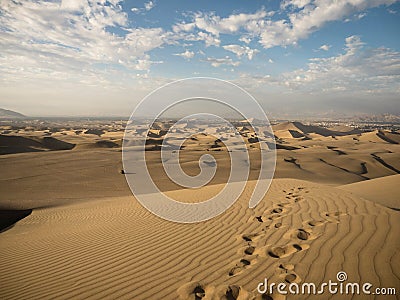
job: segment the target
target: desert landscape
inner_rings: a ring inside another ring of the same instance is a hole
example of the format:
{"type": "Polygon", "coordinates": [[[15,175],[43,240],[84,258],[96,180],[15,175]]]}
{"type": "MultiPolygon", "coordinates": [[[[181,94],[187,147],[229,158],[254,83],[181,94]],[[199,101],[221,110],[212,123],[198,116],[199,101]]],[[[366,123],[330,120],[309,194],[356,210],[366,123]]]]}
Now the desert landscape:
{"type": "MultiPolygon", "coordinates": [[[[351,127],[340,124],[330,127],[291,121],[272,123],[277,151],[275,176],[265,198],[253,209],[248,209],[248,203],[259,169],[259,145],[263,140],[254,136],[254,131],[242,122],[233,123],[245,141],[251,162],[250,175],[244,191],[234,205],[221,215],[205,222],[190,224],[180,224],[161,219],[142,207],[132,194],[126,182],[121,159],[122,143],[126,121],[122,120],[3,120],[0,127],[1,172],[0,177],[0,205],[2,218],[0,238],[0,299],[301,299],[364,299],[365,295],[342,295],[318,296],[259,293],[256,286],[266,278],[275,283],[327,282],[335,279],[338,271],[345,271],[351,282],[369,282],[375,287],[400,288],[400,252],[399,225],[400,134],[396,124],[391,129],[351,127]]],[[[160,170],[160,153],[163,137],[171,124],[171,120],[154,124],[146,137],[146,160],[148,169],[160,190],[178,201],[196,203],[218,193],[224,185],[230,167],[223,141],[216,139],[212,133],[194,135],[182,145],[180,163],[186,173],[193,176],[199,172],[198,158],[204,153],[213,154],[219,169],[209,185],[198,189],[181,189],[160,170]]],[[[398,299],[398,295],[371,296],[367,299],[398,299]]]]}
{"type": "Polygon", "coordinates": [[[400,0],[256,0],[252,1],[70,0],[0,0],[0,300],[94,299],[169,300],[400,300],[400,0]]]}

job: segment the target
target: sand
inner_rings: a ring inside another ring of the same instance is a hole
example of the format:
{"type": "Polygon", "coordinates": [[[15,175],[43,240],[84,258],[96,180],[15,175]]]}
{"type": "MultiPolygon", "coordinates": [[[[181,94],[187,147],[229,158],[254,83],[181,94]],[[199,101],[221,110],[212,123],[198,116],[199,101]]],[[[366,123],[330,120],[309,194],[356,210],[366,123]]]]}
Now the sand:
{"type": "Polygon", "coordinates": [[[396,210],[400,210],[400,175],[394,175],[361,182],[340,186],[341,189],[351,192],[366,199],[373,201],[389,208],[392,208],[396,210]]]}
{"type": "MultiPolygon", "coordinates": [[[[370,282],[375,287],[394,287],[400,291],[400,218],[398,194],[399,146],[389,132],[384,133],[391,141],[378,137],[377,132],[355,133],[345,128],[321,129],[294,124],[278,126],[282,133],[277,142],[298,150],[278,149],[276,174],[268,193],[256,208],[248,209],[248,201],[258,174],[257,149],[250,149],[252,171],[246,189],[236,203],[222,215],[205,222],[194,224],[180,224],[163,220],[144,209],[132,195],[121,172],[121,133],[105,130],[86,133],[71,129],[58,131],[53,138],[75,146],[67,151],[40,145],[33,151],[23,143],[23,150],[0,156],[2,171],[0,175],[0,209],[24,218],[0,232],[0,299],[315,299],[399,299],[394,296],[337,295],[305,296],[259,295],[257,285],[267,277],[269,282],[321,283],[335,280],[338,271],[346,271],[349,282],[370,282]],[[282,134],[287,130],[296,128],[303,137],[282,134]],[[330,131],[343,133],[333,137],[326,133],[330,131]]],[[[195,158],[205,151],[215,155],[219,167],[217,175],[209,185],[196,191],[179,189],[159,173],[159,151],[150,151],[148,168],[157,176],[157,182],[161,190],[178,201],[198,203],[221,190],[229,168],[226,151],[211,137],[201,136],[188,142],[182,154],[183,169],[195,175],[199,165],[195,158]]],[[[45,131],[17,131],[2,134],[22,137],[41,143],[45,131]]],[[[153,139],[161,139],[159,130],[153,139]]]]}
{"type": "MultiPolygon", "coordinates": [[[[400,221],[398,213],[371,201],[367,201],[341,190],[303,181],[288,179],[277,179],[260,205],[255,210],[247,209],[247,197],[250,187],[232,208],[222,215],[205,223],[193,224],[177,224],[160,219],[143,208],[131,197],[108,198],[60,207],[35,210],[32,215],[19,222],[11,229],[1,234],[1,277],[2,287],[0,294],[1,299],[77,298],[170,299],[194,299],[193,290],[198,285],[205,289],[207,297],[224,294],[229,287],[237,286],[244,300],[257,295],[256,285],[266,277],[275,282],[290,280],[320,283],[335,278],[337,272],[344,270],[353,281],[370,282],[376,286],[398,286],[400,273],[400,260],[398,232],[400,221]]],[[[219,186],[212,186],[204,189],[201,193],[210,193],[219,186]]],[[[189,197],[190,193],[180,191],[181,195],[189,197]]]]}

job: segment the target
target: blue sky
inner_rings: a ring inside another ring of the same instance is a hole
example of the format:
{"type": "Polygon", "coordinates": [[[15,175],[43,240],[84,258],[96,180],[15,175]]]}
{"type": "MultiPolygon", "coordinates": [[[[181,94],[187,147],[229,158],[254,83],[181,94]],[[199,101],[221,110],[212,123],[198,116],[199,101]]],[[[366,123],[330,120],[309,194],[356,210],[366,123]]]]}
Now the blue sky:
{"type": "Polygon", "coordinates": [[[361,113],[400,113],[399,97],[400,87],[400,41],[398,31],[400,27],[400,2],[393,0],[296,0],[274,1],[263,0],[241,1],[120,1],[69,0],[65,1],[1,1],[0,9],[0,107],[14,109],[30,115],[128,115],[140,99],[153,89],[173,80],[196,76],[210,76],[232,81],[252,93],[266,110],[277,116],[301,112],[311,114],[334,112],[350,114],[361,113]]]}

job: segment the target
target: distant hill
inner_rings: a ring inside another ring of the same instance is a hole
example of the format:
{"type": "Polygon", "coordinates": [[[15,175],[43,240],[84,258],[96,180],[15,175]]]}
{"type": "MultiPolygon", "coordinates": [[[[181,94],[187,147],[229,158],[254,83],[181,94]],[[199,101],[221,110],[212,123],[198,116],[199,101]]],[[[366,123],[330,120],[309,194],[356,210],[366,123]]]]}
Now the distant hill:
{"type": "Polygon", "coordinates": [[[362,133],[358,130],[350,127],[343,128],[334,128],[330,129],[317,126],[309,125],[305,125],[299,122],[286,122],[271,126],[278,137],[289,138],[302,138],[307,137],[308,134],[316,134],[327,137],[328,136],[342,136],[352,134],[357,134],[362,133]]]}
{"type": "Polygon", "coordinates": [[[0,119],[9,119],[22,118],[26,118],[26,116],[20,113],[10,110],[8,110],[0,108],[0,119]]]}

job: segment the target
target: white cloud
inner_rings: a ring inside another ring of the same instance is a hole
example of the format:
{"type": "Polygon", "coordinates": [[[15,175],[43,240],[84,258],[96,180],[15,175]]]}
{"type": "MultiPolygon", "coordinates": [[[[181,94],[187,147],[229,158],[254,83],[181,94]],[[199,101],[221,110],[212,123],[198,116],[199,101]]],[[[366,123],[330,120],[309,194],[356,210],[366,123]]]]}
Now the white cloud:
{"type": "Polygon", "coordinates": [[[288,88],[303,89],[310,91],[319,91],[323,90],[327,91],[340,89],[342,90],[362,92],[374,90],[377,92],[382,91],[392,91],[400,88],[400,53],[387,48],[366,48],[364,44],[358,36],[350,36],[344,41],[346,42],[343,54],[326,58],[312,58],[308,64],[306,69],[300,69],[283,74],[281,79],[288,88]]]}
{"type": "Polygon", "coordinates": [[[176,24],[173,28],[175,32],[193,32],[197,30],[211,34],[212,36],[219,37],[220,34],[242,34],[241,41],[249,44],[252,38],[258,38],[260,42],[266,49],[277,46],[281,46],[296,45],[299,40],[307,38],[312,33],[319,29],[329,22],[346,20],[346,18],[355,14],[357,18],[361,18],[366,15],[365,10],[382,5],[391,5],[398,0],[343,0],[339,1],[335,0],[287,0],[282,3],[281,8],[284,9],[289,8],[286,18],[274,20],[270,18],[275,12],[262,9],[252,14],[233,14],[224,18],[219,16],[214,13],[195,13],[192,17],[191,22],[176,24]]]}
{"type": "Polygon", "coordinates": [[[194,57],[195,53],[192,51],[186,50],[186,51],[182,53],[178,53],[174,54],[176,56],[180,56],[186,59],[190,59],[194,57]]]}
{"type": "Polygon", "coordinates": [[[319,47],[320,51],[321,50],[327,51],[332,47],[329,45],[325,44],[319,47]]]}
{"type": "Polygon", "coordinates": [[[367,13],[361,13],[357,15],[357,18],[360,19],[365,18],[363,17],[367,16],[367,13]]]}
{"type": "Polygon", "coordinates": [[[132,70],[146,70],[153,64],[147,52],[168,42],[169,36],[162,28],[129,28],[126,13],[122,11],[119,1],[109,1],[107,7],[96,0],[82,1],[69,1],[60,3],[50,2],[23,2],[19,3],[8,1],[0,2],[0,11],[1,35],[0,46],[1,52],[0,77],[9,79],[14,78],[18,81],[18,75],[24,78],[34,78],[42,79],[47,77],[54,79],[56,73],[60,79],[74,79],[86,75],[90,77],[97,73],[101,74],[96,66],[106,66],[111,69],[119,65],[132,70]],[[123,28],[126,33],[123,37],[106,31],[107,27],[123,28]],[[11,70],[21,70],[15,73],[11,70]]]}
{"type": "Polygon", "coordinates": [[[179,26],[173,26],[173,32],[169,32],[168,41],[177,45],[182,46],[183,46],[189,42],[204,41],[206,47],[214,46],[219,47],[221,40],[217,37],[209,33],[201,31],[197,32],[187,32],[183,30],[182,29],[181,31],[182,27],[178,25],[179,26]],[[185,41],[182,45],[181,41],[185,41]]]}
{"type": "Polygon", "coordinates": [[[205,58],[207,59],[203,61],[209,62],[213,67],[219,67],[222,65],[239,66],[240,64],[240,62],[234,61],[228,56],[224,57],[226,58],[205,58]]]}
{"type": "MultiPolygon", "coordinates": [[[[144,7],[140,8],[136,7],[131,8],[131,11],[135,13],[140,13],[144,14],[145,12],[149,11],[155,7],[155,2],[153,1],[149,1],[145,3],[144,2],[144,7]]],[[[117,1],[121,1],[119,0],[114,0],[117,1]]]]}
{"type": "Polygon", "coordinates": [[[145,2],[144,7],[146,11],[150,11],[151,9],[155,7],[155,3],[152,1],[150,1],[146,3],[145,2]]]}
{"type": "Polygon", "coordinates": [[[342,54],[325,58],[312,58],[305,67],[278,75],[244,74],[234,81],[254,92],[264,88],[265,93],[274,92],[276,97],[289,95],[306,100],[313,96],[316,102],[324,105],[331,105],[327,103],[333,99],[344,101],[344,105],[352,100],[352,105],[364,106],[361,100],[370,101],[370,106],[376,109],[381,105],[376,101],[382,101],[382,105],[395,105],[400,89],[400,52],[383,47],[377,48],[367,47],[358,36],[351,36],[345,39],[345,46],[342,54]]]}
{"type": "Polygon", "coordinates": [[[221,42],[220,39],[210,34],[208,34],[204,32],[199,32],[198,35],[198,40],[203,40],[205,43],[206,47],[213,46],[219,46],[221,42]]]}
{"type": "Polygon", "coordinates": [[[239,41],[241,41],[247,44],[248,44],[252,41],[250,37],[248,36],[243,36],[239,38],[239,41]]]}
{"type": "Polygon", "coordinates": [[[272,64],[273,63],[275,62],[270,58],[269,60],[268,58],[268,62],[272,64]]]}
{"type": "Polygon", "coordinates": [[[303,9],[288,14],[288,20],[283,19],[275,21],[259,22],[257,31],[260,36],[260,43],[266,48],[277,46],[295,45],[301,39],[307,38],[313,32],[320,28],[328,22],[340,20],[354,13],[360,12],[370,8],[376,7],[382,5],[390,5],[398,0],[372,0],[368,1],[358,0],[345,0],[339,1],[331,0],[323,1],[319,0],[309,1],[294,0],[287,3],[303,9]]]}
{"type": "Polygon", "coordinates": [[[195,23],[180,23],[173,25],[173,27],[172,28],[174,32],[180,32],[184,31],[185,32],[192,31],[195,27],[195,23]]]}
{"type": "Polygon", "coordinates": [[[292,6],[298,8],[302,8],[307,5],[311,3],[313,1],[311,0],[286,0],[281,3],[281,8],[284,9],[288,7],[288,6],[292,6]]]}
{"type": "MultiPolygon", "coordinates": [[[[180,36],[180,37],[190,41],[197,40],[203,40],[207,47],[212,45],[218,47],[221,43],[219,36],[221,33],[226,34],[234,34],[241,30],[244,30],[248,32],[253,31],[253,28],[258,27],[257,23],[261,21],[266,17],[270,16],[275,12],[268,12],[262,9],[253,14],[233,14],[225,18],[218,16],[213,13],[196,13],[192,15],[192,22],[185,22],[174,24],[172,27],[173,32],[180,36]]],[[[250,35],[243,35],[240,40],[248,44],[251,40],[250,35]]]]}
{"type": "Polygon", "coordinates": [[[233,44],[231,45],[224,45],[223,48],[228,51],[232,52],[237,55],[238,58],[240,58],[244,55],[246,55],[250,61],[251,59],[252,61],[253,56],[260,51],[257,49],[252,49],[246,46],[245,47],[238,45],[233,44]]]}
{"type": "Polygon", "coordinates": [[[211,13],[199,13],[195,14],[193,22],[195,26],[199,29],[210,33],[218,37],[220,33],[232,34],[237,32],[241,29],[248,29],[256,23],[269,15],[265,10],[260,10],[253,14],[243,14],[245,13],[229,15],[231,16],[224,18],[211,13]]]}

